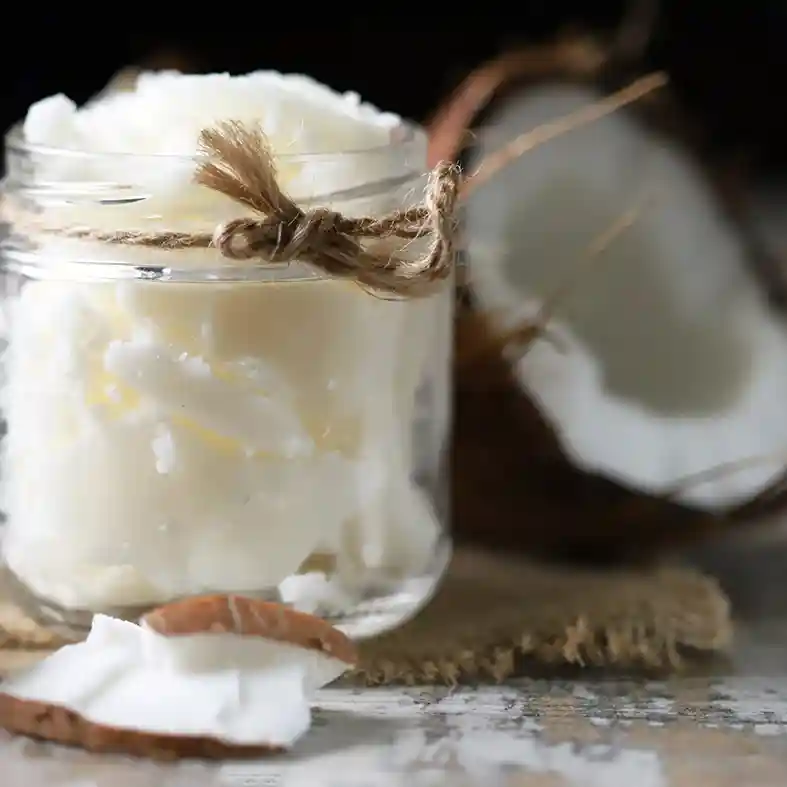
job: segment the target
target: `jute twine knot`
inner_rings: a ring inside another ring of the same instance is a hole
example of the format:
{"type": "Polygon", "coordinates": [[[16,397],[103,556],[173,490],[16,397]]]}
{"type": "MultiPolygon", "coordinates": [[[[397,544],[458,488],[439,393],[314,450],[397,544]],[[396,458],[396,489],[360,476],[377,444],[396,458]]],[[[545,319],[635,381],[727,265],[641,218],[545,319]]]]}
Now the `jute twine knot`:
{"type": "Polygon", "coordinates": [[[264,259],[273,263],[286,263],[296,259],[308,262],[331,276],[352,279],[371,288],[400,295],[415,296],[427,294],[450,275],[455,251],[455,208],[459,193],[459,169],[450,164],[440,163],[430,174],[423,204],[406,210],[399,210],[380,218],[352,217],[321,207],[304,211],[279,188],[272,154],[262,131],[248,128],[237,122],[225,122],[200,133],[200,152],[206,157],[196,171],[196,182],[222,194],[252,209],[261,218],[239,218],[220,225],[213,234],[211,243],[224,257],[234,260],[264,259]],[[363,239],[387,237],[404,239],[429,238],[429,245],[422,257],[412,259],[363,248],[363,239]]]}

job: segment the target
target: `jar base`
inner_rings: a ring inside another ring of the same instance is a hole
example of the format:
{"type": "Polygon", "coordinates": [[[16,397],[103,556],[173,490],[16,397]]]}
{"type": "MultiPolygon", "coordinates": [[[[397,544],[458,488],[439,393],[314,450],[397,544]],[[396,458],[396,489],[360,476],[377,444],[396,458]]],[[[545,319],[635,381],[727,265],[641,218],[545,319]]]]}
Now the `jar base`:
{"type": "Polygon", "coordinates": [[[429,602],[437,589],[451,559],[451,545],[447,540],[436,554],[429,574],[400,581],[388,588],[378,588],[373,592],[368,593],[363,600],[355,604],[352,613],[322,616],[353,640],[362,640],[378,636],[397,628],[416,616],[429,602]]]}
{"type": "MultiPolygon", "coordinates": [[[[283,599],[279,589],[257,592],[244,592],[239,594],[255,598],[283,603],[325,619],[352,639],[361,640],[381,635],[398,627],[416,615],[428,602],[436,590],[451,559],[450,539],[442,539],[426,575],[375,584],[353,594],[352,602],[342,608],[317,602],[308,608],[297,600],[283,599]]],[[[69,641],[79,641],[85,638],[91,627],[95,611],[64,608],[35,595],[6,567],[2,567],[2,593],[36,624],[69,641]]],[[[151,609],[152,605],[101,609],[101,613],[117,618],[134,622],[151,609]]]]}

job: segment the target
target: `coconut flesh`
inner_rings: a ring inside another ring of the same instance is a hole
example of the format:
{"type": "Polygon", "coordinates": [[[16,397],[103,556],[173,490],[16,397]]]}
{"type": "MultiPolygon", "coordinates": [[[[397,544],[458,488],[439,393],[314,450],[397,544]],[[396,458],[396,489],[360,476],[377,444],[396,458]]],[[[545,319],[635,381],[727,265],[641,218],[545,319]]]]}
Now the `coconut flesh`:
{"type": "MultiPolygon", "coordinates": [[[[621,111],[541,146],[509,164],[496,178],[466,199],[465,224],[470,283],[477,307],[501,330],[536,316],[547,299],[570,282],[549,325],[554,342],[535,342],[524,357],[514,359],[517,380],[551,423],[569,459],[581,469],[605,475],[633,488],[656,494],[675,493],[683,501],[714,511],[753,497],[782,471],[787,444],[787,334],[750,269],[740,237],[723,213],[716,195],[690,155],[621,111]],[[589,245],[625,213],[640,206],[638,219],[596,259],[583,267],[589,245]],[[735,471],[711,473],[705,482],[682,485],[686,478],[735,462],[735,471]]],[[[511,96],[491,113],[467,164],[471,172],[485,156],[520,134],[599,100],[602,94],[584,86],[545,84],[511,96]]]]}
{"type": "Polygon", "coordinates": [[[28,669],[16,673],[3,682],[2,693],[13,698],[66,708],[95,726],[171,736],[209,738],[230,746],[263,746],[273,748],[290,748],[311,727],[310,701],[314,692],[348,670],[348,663],[321,651],[257,636],[207,632],[184,636],[165,636],[145,626],[97,614],[86,642],[67,646],[28,669]]]}

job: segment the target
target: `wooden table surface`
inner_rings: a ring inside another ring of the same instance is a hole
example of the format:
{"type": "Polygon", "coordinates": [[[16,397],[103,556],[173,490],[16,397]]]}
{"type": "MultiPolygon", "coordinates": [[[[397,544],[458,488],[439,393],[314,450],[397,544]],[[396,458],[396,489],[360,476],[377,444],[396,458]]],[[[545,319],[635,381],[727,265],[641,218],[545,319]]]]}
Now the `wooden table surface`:
{"type": "Polygon", "coordinates": [[[585,676],[581,679],[521,679],[500,687],[354,689],[335,687],[320,692],[313,729],[292,755],[250,763],[157,765],[115,757],[99,757],[7,737],[0,738],[0,786],[5,787],[295,787],[435,787],[439,785],[493,787],[586,787],[784,787],[787,783],[787,602],[777,582],[787,591],[787,550],[777,560],[767,547],[773,570],[759,574],[757,587],[766,588],[777,606],[741,625],[734,654],[729,661],[708,666],[704,673],[663,681],[585,676]]]}
{"type": "Polygon", "coordinates": [[[787,782],[787,684],[781,680],[728,677],[683,679],[670,682],[520,680],[504,687],[463,688],[458,690],[380,688],[375,690],[329,689],[320,693],[312,733],[287,757],[245,763],[157,765],[115,757],[98,757],[5,736],[0,745],[0,784],[7,787],[257,787],[272,785],[299,787],[431,787],[435,785],[521,785],[611,787],[732,787],[783,787],[787,782]]]}

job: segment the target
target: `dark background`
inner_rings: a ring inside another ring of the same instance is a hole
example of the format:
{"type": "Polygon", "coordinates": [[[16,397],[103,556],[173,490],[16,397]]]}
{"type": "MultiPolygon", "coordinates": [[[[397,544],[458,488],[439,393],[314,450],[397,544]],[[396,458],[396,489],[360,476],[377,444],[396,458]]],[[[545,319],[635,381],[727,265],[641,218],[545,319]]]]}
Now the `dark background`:
{"type": "MultiPolygon", "coordinates": [[[[547,38],[566,26],[602,31],[614,29],[631,3],[608,0],[521,0],[517,3],[365,5],[363,12],[335,3],[327,5],[292,4],[289,14],[271,12],[266,4],[188,5],[168,7],[164,2],[146,11],[144,6],[116,4],[81,11],[61,3],[50,10],[38,3],[14,3],[12,12],[5,12],[2,79],[2,125],[4,129],[24,115],[28,104],[51,93],[64,92],[80,103],[99,90],[113,73],[129,63],[153,63],[174,53],[187,56],[192,70],[243,72],[259,68],[308,73],[336,89],[354,89],[376,105],[422,121],[469,69],[513,43],[547,38]]],[[[701,117],[719,144],[755,154],[765,171],[787,170],[784,141],[787,137],[787,113],[782,106],[787,93],[787,0],[662,0],[646,53],[646,65],[667,69],[680,96],[701,117]]]]}

